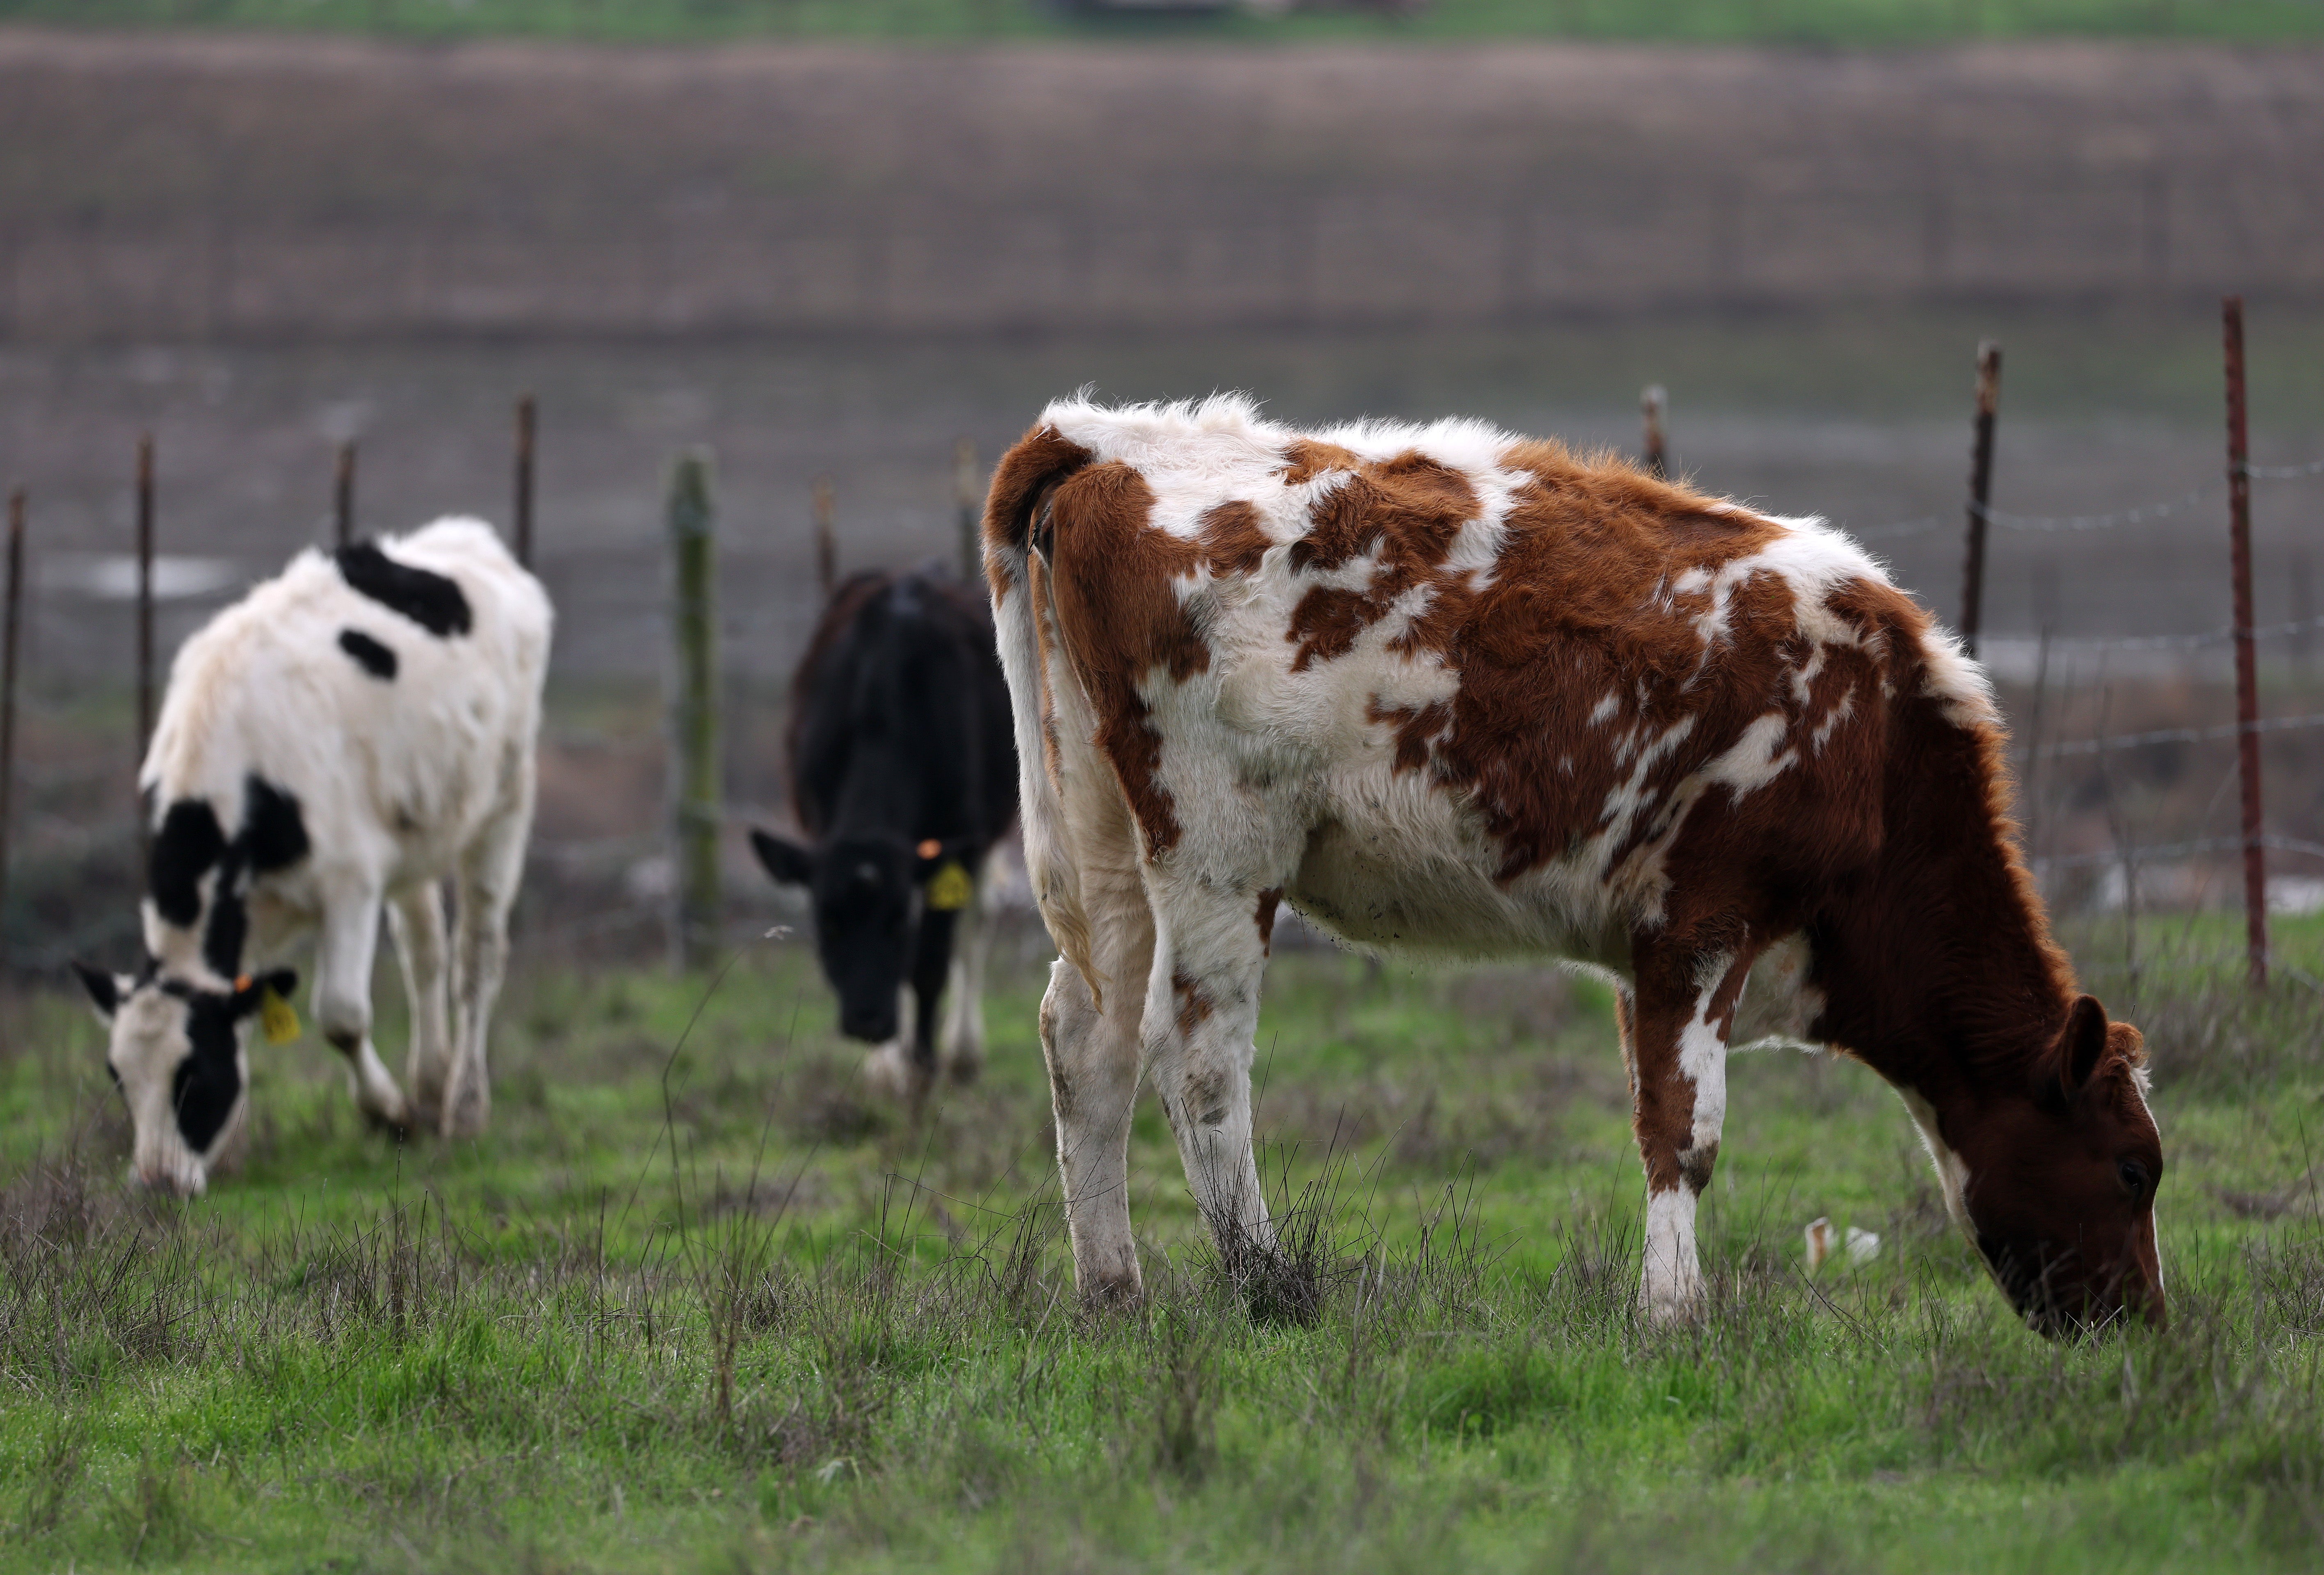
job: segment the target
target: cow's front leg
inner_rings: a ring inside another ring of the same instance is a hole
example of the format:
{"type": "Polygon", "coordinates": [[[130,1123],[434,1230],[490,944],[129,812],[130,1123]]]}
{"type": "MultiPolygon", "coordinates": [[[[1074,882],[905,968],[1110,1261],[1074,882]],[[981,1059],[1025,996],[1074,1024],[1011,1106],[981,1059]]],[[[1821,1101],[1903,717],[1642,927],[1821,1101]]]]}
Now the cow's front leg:
{"type": "Polygon", "coordinates": [[[439,883],[429,880],[399,892],[390,900],[389,916],[404,980],[410,1021],[406,1081],[414,1120],[433,1129],[439,1123],[452,1057],[446,929],[439,883]]]}
{"type": "Polygon", "coordinates": [[[374,889],[336,896],[326,906],[318,947],[312,1007],[324,1036],[348,1060],[357,1105],[372,1121],[403,1135],[410,1127],[411,1112],[403,1094],[377,1055],[371,1040],[372,1014],[369,991],[381,914],[381,898],[374,889]]]}
{"type": "Polygon", "coordinates": [[[992,887],[989,860],[985,877],[978,880],[975,898],[959,912],[946,986],[938,1056],[946,1074],[956,1083],[973,1083],[981,1073],[984,1056],[984,1027],[981,999],[995,926],[987,905],[992,887]]]}
{"type": "Polygon", "coordinates": [[[1272,1257],[1276,1240],[1262,1193],[1253,1147],[1250,1073],[1268,940],[1274,913],[1273,895],[1157,874],[1154,881],[1157,940],[1145,1004],[1142,1042],[1146,1065],[1175,1133],[1190,1186],[1232,1274],[1260,1270],[1272,1257]]]}
{"type": "Polygon", "coordinates": [[[954,941],[957,916],[954,910],[924,908],[918,929],[909,982],[909,1095],[916,1108],[934,1084],[938,1070],[938,1028],[954,941]]]}
{"type": "Polygon", "coordinates": [[[1658,947],[1641,944],[1635,990],[1618,1001],[1618,1014],[1632,1083],[1635,1130],[1648,1182],[1640,1305],[1650,1319],[1667,1323],[1698,1316],[1704,1301],[1696,1239],[1697,1201],[1712,1174],[1725,1115],[1727,1042],[1751,962],[1751,953],[1658,947]]]}

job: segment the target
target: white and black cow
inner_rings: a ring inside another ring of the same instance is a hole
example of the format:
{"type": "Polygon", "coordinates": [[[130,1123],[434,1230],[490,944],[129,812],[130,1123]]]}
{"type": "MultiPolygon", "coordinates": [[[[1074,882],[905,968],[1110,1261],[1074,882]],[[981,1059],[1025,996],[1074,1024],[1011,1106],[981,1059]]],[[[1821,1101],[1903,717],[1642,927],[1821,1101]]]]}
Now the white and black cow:
{"type": "Polygon", "coordinates": [[[901,575],[868,570],[840,585],[825,608],[794,679],[788,755],[796,815],[817,844],[811,850],[758,830],[752,836],[758,855],[776,880],[811,891],[822,966],[839,998],[842,1032],[878,1045],[865,1069],[874,1085],[917,1101],[933,1084],[940,1059],[958,1081],[973,1079],[982,1058],[982,983],[989,931],[979,912],[984,864],[1016,817],[1017,769],[1009,696],[983,590],[927,569],[901,575]]]}
{"type": "Polygon", "coordinates": [[[316,936],[313,1010],[326,1036],[349,1060],[360,1108],[395,1130],[427,1125],[450,1136],[481,1132],[489,1112],[485,1031],[504,968],[506,915],[517,891],[534,802],[534,749],[553,618],[547,595],[482,520],[447,518],[408,536],[300,556],[189,640],[179,653],[140,781],[151,805],[152,840],[142,918],[148,961],[134,977],[78,968],[110,1031],[108,1063],[135,1125],[134,1174],[148,1185],[196,1194],[238,1139],[246,1116],[250,1025],[270,993],[288,996],[297,976],[279,964],[297,944],[316,936]],[[411,1008],[409,1101],[373,1050],[369,990],[382,907],[392,920],[411,1008]],[[449,957],[439,884],[454,881],[456,923],[449,957]]]}

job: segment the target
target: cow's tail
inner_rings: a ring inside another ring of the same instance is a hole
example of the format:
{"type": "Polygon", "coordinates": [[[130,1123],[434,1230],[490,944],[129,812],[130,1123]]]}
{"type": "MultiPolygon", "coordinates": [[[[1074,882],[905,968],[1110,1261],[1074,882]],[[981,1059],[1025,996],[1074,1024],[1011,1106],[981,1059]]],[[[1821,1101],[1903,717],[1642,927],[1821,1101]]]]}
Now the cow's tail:
{"type": "Polygon", "coordinates": [[[984,561],[992,600],[998,649],[1010,696],[1019,772],[1019,807],[1028,878],[1049,932],[1062,956],[1080,972],[1102,1004],[1106,981],[1093,964],[1090,930],[1066,814],[1053,684],[1072,684],[1071,669],[1059,659],[1048,582],[1047,507],[1056,486],[1093,462],[1095,456],[1044,423],[1032,429],[1001,457],[988,494],[982,529],[984,561]]]}

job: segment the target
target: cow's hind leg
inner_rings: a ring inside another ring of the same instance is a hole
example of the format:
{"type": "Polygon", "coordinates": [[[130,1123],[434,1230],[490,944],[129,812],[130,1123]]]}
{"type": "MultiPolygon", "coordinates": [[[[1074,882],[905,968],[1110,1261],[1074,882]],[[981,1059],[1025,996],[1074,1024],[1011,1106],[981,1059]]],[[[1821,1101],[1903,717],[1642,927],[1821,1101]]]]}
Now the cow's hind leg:
{"type": "Polygon", "coordinates": [[[1111,865],[1097,868],[1085,856],[1081,882],[1082,908],[1089,923],[1091,959],[1105,987],[1102,1007],[1082,973],[1064,959],[1054,962],[1040,1012],[1040,1037],[1051,1084],[1059,1164],[1077,1288],[1084,1303],[1102,1306],[1135,1301],[1142,1292],[1142,1277],[1132,1239],[1128,1194],[1128,1140],[1139,1082],[1140,1018],[1155,932],[1126,827],[1111,865]]]}
{"type": "Polygon", "coordinates": [[[1143,1043],[1147,1066],[1174,1130],[1189,1182],[1231,1276],[1245,1280],[1252,1299],[1305,1304],[1303,1288],[1280,1279],[1284,1271],[1259,1182],[1253,1146],[1250,1072],[1275,894],[1164,876],[1156,878],[1157,951],[1145,1007],[1143,1043]]]}
{"type": "Polygon", "coordinates": [[[1754,954],[1750,948],[1711,950],[1646,944],[1638,945],[1636,990],[1620,1002],[1618,1012],[1634,1096],[1634,1125],[1648,1186],[1640,1296],[1641,1310],[1656,1322],[1677,1322],[1700,1313],[1703,1297],[1695,1229],[1698,1199],[1712,1175],[1725,1114],[1727,1041],[1754,954]]]}
{"type": "Polygon", "coordinates": [[[451,1058],[438,1127],[446,1138],[479,1135],[488,1124],[491,1103],[487,1052],[489,1024],[504,973],[508,948],[507,920],[521,881],[530,807],[529,795],[517,809],[495,817],[464,853],[458,867],[453,981],[454,1014],[451,1058]]]}
{"type": "Polygon", "coordinates": [[[427,880],[393,895],[388,912],[406,989],[410,1024],[406,1081],[414,1120],[432,1129],[439,1126],[453,1052],[450,1030],[447,935],[439,883],[427,880]]]}
{"type": "Polygon", "coordinates": [[[348,1060],[357,1106],[374,1123],[402,1134],[412,1119],[408,1102],[375,1052],[371,1038],[372,1014],[370,990],[380,920],[381,897],[375,890],[335,895],[326,907],[318,944],[316,974],[312,1000],[317,1021],[327,1039],[348,1060]]]}

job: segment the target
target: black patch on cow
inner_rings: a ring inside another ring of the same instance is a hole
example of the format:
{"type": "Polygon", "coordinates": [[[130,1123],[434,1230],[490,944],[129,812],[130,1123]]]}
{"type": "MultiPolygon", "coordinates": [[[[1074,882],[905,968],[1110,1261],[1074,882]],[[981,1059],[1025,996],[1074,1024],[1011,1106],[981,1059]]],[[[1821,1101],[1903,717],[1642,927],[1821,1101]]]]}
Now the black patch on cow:
{"type": "Polygon", "coordinates": [[[337,637],[337,645],[372,677],[383,681],[392,681],[398,673],[398,659],[391,649],[360,630],[349,628],[342,630],[337,637]]]}
{"type": "Polygon", "coordinates": [[[448,577],[390,558],[374,544],[367,542],[339,548],[334,553],[341,576],[351,588],[409,619],[439,637],[469,633],[472,628],[472,609],[457,584],[448,577]]]}
{"type": "Polygon", "coordinates": [[[246,778],[244,822],[235,842],[244,849],[254,872],[266,873],[292,865],[309,856],[310,844],[296,797],[254,773],[246,778]]]}
{"type": "Polygon", "coordinates": [[[192,1050],[173,1073],[172,1101],[180,1134],[195,1153],[206,1153],[226,1122],[241,1091],[235,1007],[232,998],[204,991],[193,994],[188,1004],[187,1031],[192,1050]]]}
{"type": "Polygon", "coordinates": [[[114,974],[75,961],[71,965],[97,1010],[109,1020],[118,1009],[121,996],[114,974]]]}
{"type": "Polygon", "coordinates": [[[249,927],[244,895],[249,877],[291,867],[307,858],[312,848],[296,797],[253,773],[245,778],[244,815],[241,826],[220,860],[201,945],[204,960],[213,971],[230,979],[239,973],[249,927]]]}
{"type": "Polygon", "coordinates": [[[192,925],[200,914],[199,880],[223,855],[227,844],[213,808],[206,800],[189,798],[171,804],[150,850],[148,879],[149,891],[160,917],[179,928],[192,925]]]}

